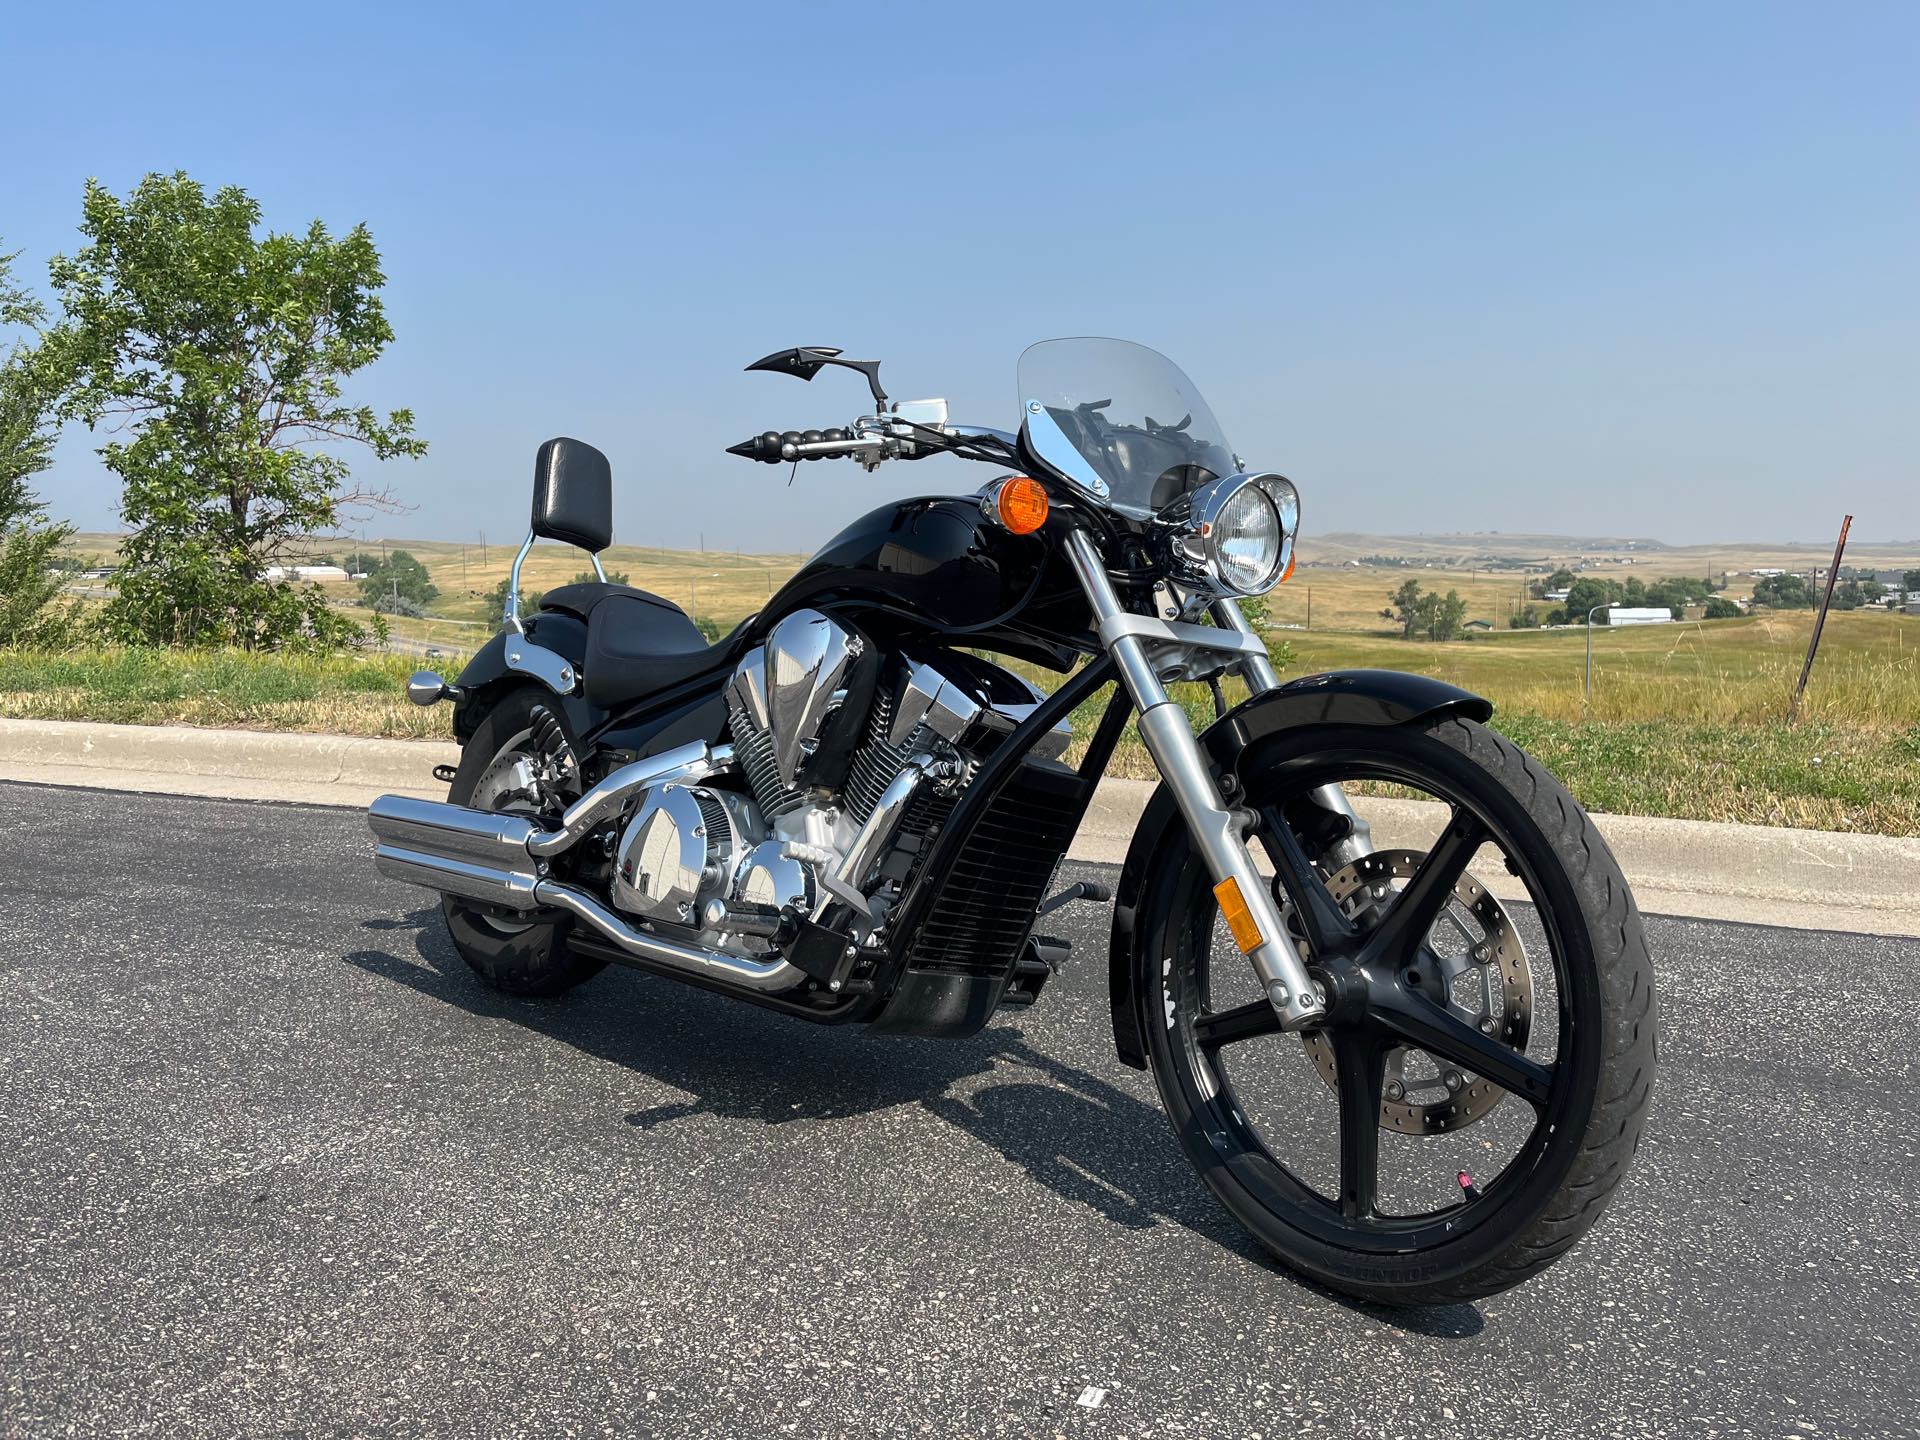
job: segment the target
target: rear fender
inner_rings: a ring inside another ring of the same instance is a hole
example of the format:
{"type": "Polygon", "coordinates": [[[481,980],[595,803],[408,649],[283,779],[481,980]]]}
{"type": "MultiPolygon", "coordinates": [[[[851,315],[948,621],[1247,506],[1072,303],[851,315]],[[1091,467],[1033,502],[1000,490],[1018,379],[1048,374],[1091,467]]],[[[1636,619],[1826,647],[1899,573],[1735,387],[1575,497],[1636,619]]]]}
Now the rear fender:
{"type": "MultiPolygon", "coordinates": [[[[524,643],[522,637],[503,630],[492,637],[471,659],[456,682],[463,695],[454,711],[454,732],[459,742],[465,745],[505,689],[522,684],[542,684],[533,674],[512,667],[507,660],[508,642],[524,643]]],[[[556,654],[571,665],[577,675],[586,651],[586,625],[572,614],[557,612],[542,612],[528,620],[525,638],[556,654]]],[[[577,682],[571,693],[556,698],[575,734],[585,734],[602,715],[582,700],[577,682]]]]}
{"type": "MultiPolygon", "coordinates": [[[[1485,722],[1494,711],[1486,699],[1430,677],[1384,670],[1350,670],[1303,677],[1245,701],[1207,729],[1200,738],[1216,773],[1238,774],[1278,735],[1312,725],[1416,725],[1455,715],[1485,722]]],[[[1183,821],[1171,793],[1164,784],[1154,790],[1130,844],[1115,896],[1109,960],[1110,1000],[1115,1044],[1120,1060],[1135,1068],[1146,1069],[1145,1042],[1140,1029],[1139,995],[1152,981],[1155,957],[1138,954],[1141,915],[1155,880],[1166,872],[1158,857],[1183,821]]]]}

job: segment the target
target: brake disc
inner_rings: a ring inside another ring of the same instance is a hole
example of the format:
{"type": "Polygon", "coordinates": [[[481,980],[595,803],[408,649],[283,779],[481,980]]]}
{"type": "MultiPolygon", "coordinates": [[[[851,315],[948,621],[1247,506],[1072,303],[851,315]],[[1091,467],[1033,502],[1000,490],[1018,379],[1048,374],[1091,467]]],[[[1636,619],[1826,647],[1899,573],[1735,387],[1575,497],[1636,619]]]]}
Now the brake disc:
{"type": "MultiPolygon", "coordinates": [[[[1528,960],[1516,929],[1501,904],[1478,882],[1464,874],[1426,940],[1445,977],[1449,1004],[1454,1013],[1517,1051],[1525,1049],[1531,1025],[1533,990],[1528,960]]],[[[1461,1129],[1484,1117],[1508,1095],[1504,1088],[1411,1046],[1399,1046],[1387,1052],[1380,1122],[1384,1128],[1407,1134],[1435,1134],[1461,1129]]],[[[1330,875],[1325,884],[1350,920],[1372,905],[1391,901],[1399,883],[1412,877],[1426,857],[1423,851],[1388,850],[1362,857],[1330,875]]],[[[1330,1088],[1338,1086],[1333,1048],[1324,1033],[1304,1036],[1305,1050],[1330,1088]]]]}

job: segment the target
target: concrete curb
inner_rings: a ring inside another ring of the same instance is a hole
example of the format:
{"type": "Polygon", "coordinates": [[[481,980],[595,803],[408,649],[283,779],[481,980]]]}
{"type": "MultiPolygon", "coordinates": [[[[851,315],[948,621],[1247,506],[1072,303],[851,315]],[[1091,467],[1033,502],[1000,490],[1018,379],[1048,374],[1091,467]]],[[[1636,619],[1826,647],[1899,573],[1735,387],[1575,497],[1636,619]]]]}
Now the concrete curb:
{"type": "MultiPolygon", "coordinates": [[[[1920,840],[1641,817],[1595,817],[1646,911],[1723,920],[1883,934],[1920,934],[1920,840]]],[[[74,722],[0,719],[0,780],[361,807],[383,791],[443,799],[446,790],[430,777],[433,765],[457,762],[458,748],[450,743],[74,722]]],[[[1077,860],[1118,863],[1153,786],[1145,781],[1104,780],[1070,853],[1077,860]]],[[[1441,806],[1424,802],[1364,799],[1358,807],[1374,827],[1377,846],[1424,849],[1438,828],[1441,806]]],[[[1494,892],[1515,897],[1518,883],[1496,875],[1494,892]]]]}

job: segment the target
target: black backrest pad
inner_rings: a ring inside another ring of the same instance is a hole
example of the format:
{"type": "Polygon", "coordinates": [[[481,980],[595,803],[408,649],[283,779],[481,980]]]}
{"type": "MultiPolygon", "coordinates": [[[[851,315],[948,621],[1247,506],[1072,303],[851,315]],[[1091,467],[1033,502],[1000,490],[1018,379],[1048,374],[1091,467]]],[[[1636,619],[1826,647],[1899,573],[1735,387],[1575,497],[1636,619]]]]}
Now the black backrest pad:
{"type": "Polygon", "coordinates": [[[611,476],[609,460],[594,447],[574,439],[559,437],[543,443],[536,457],[531,526],[536,535],[579,546],[595,554],[607,548],[612,539],[611,476]]]}

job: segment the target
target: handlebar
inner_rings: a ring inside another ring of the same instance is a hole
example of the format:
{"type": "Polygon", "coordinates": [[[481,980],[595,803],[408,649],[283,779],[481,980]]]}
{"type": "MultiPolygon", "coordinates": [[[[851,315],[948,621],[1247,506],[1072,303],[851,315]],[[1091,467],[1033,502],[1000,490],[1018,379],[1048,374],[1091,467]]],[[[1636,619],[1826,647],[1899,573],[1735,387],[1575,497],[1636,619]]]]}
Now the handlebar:
{"type": "Polygon", "coordinates": [[[877,448],[883,443],[878,439],[855,438],[845,429],[776,432],[768,431],[728,448],[729,453],[766,463],[821,458],[877,448]]]}
{"type": "Polygon", "coordinates": [[[850,456],[870,471],[888,459],[912,460],[943,452],[1002,464],[1013,455],[1014,436],[976,427],[932,427],[887,414],[857,418],[849,428],[776,432],[770,430],[726,448],[728,453],[769,464],[850,456]]]}

